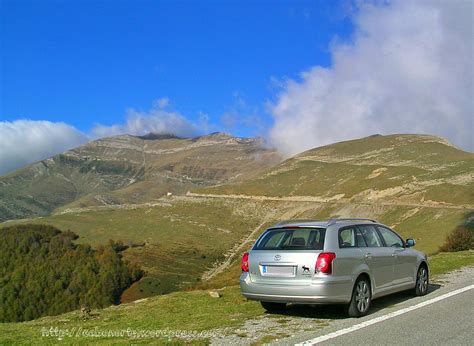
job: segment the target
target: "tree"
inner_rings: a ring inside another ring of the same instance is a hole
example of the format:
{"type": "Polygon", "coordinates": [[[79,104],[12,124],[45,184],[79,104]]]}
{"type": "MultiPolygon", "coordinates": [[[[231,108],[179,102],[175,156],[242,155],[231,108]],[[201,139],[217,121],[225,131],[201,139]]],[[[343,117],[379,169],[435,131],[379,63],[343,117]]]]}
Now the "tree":
{"type": "Polygon", "coordinates": [[[118,303],[122,292],[143,275],[141,270],[124,262],[120,253],[125,248],[121,242],[111,242],[96,249],[86,244],[76,244],[72,242],[79,237],[71,231],[63,232],[51,226],[41,225],[17,225],[0,230],[0,293],[0,321],[5,322],[30,320],[40,316],[57,314],[80,308],[82,303],[91,308],[103,307],[112,304],[118,303]]]}

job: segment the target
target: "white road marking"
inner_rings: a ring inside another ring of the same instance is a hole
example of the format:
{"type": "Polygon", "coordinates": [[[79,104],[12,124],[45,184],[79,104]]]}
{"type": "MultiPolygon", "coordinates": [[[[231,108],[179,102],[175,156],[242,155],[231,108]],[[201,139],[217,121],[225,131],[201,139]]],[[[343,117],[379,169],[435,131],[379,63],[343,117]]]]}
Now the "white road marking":
{"type": "Polygon", "coordinates": [[[344,329],[339,330],[335,332],[312,339],[303,342],[295,345],[314,345],[337,337],[369,326],[391,318],[395,317],[420,308],[437,302],[472,289],[474,289],[474,285],[471,285],[464,287],[420,303],[413,306],[402,309],[395,311],[383,316],[378,317],[344,329]]]}

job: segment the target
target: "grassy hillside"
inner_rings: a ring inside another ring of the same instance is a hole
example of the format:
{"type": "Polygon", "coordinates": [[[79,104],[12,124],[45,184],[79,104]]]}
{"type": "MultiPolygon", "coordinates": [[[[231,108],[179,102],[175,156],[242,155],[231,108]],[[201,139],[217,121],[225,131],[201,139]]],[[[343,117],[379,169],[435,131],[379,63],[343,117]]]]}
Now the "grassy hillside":
{"type": "Polygon", "coordinates": [[[0,177],[0,221],[4,220],[46,215],[55,209],[66,206],[75,207],[128,203],[140,203],[153,200],[169,193],[180,194],[192,188],[248,178],[279,161],[279,156],[275,151],[264,148],[261,141],[257,139],[236,138],[225,134],[218,133],[207,136],[184,139],[171,136],[155,136],[137,137],[125,135],[98,140],[56,156],[36,163],[4,176],[0,177]]]}
{"type": "Polygon", "coordinates": [[[462,151],[452,146],[441,138],[423,135],[391,135],[389,136],[373,136],[366,138],[338,143],[310,150],[287,160],[250,181],[205,188],[195,191],[201,193],[224,194],[237,194],[263,196],[314,196],[352,201],[394,201],[398,203],[452,204],[474,206],[474,154],[462,151]]]}
{"type": "MultiPolygon", "coordinates": [[[[311,218],[322,219],[351,216],[375,218],[399,231],[404,238],[413,237],[417,242],[417,248],[430,254],[436,253],[450,231],[467,218],[466,210],[435,207],[415,207],[392,205],[360,204],[338,202],[328,203],[273,201],[261,201],[229,199],[174,197],[162,199],[157,203],[125,208],[106,207],[96,210],[82,210],[35,219],[35,223],[53,225],[63,230],[72,230],[81,237],[76,241],[97,245],[105,243],[110,239],[119,240],[132,246],[124,252],[124,258],[142,267],[146,272],[146,276],[124,293],[122,301],[127,301],[193,287],[222,287],[231,283],[235,284],[238,277],[240,256],[248,249],[265,228],[283,219],[296,218],[311,218]],[[222,268],[210,282],[202,282],[203,275],[216,268],[222,268]],[[222,266],[223,262],[228,262],[227,266],[222,266]]],[[[23,220],[3,224],[31,222],[34,220],[23,220]]]]}
{"type": "MultiPolygon", "coordinates": [[[[58,215],[35,219],[35,223],[53,225],[63,230],[72,230],[79,236],[78,243],[89,243],[96,246],[107,243],[109,239],[120,240],[132,247],[123,252],[125,259],[137,264],[146,271],[147,276],[125,294],[125,299],[129,300],[146,296],[166,293],[195,285],[200,279],[202,274],[216,262],[222,261],[229,250],[244,239],[250,231],[260,224],[267,213],[267,206],[253,203],[242,203],[234,201],[226,202],[202,199],[190,199],[176,197],[169,199],[165,198],[152,205],[144,205],[134,208],[125,208],[107,207],[102,210],[96,210],[58,215]]],[[[32,219],[5,223],[1,226],[33,222],[32,219]]]]}
{"type": "Polygon", "coordinates": [[[210,331],[218,335],[225,335],[228,327],[236,327],[243,324],[245,320],[263,315],[264,311],[258,303],[247,301],[243,298],[238,288],[234,286],[220,292],[223,297],[216,299],[210,297],[205,291],[179,292],[165,296],[152,298],[138,303],[131,303],[95,311],[90,319],[83,319],[79,311],[65,314],[55,317],[47,317],[21,324],[13,323],[0,323],[0,343],[30,343],[33,339],[36,343],[45,344],[63,343],[68,344],[143,344],[148,343],[171,344],[182,344],[187,340],[177,337],[174,333],[185,336],[185,333],[197,335],[194,343],[205,344],[209,338],[204,334],[199,338],[198,333],[205,331],[210,331]],[[136,333],[137,337],[130,335],[111,337],[86,337],[96,331],[112,331],[117,332],[127,331],[136,333]],[[157,335],[140,338],[140,332],[155,331],[157,335]],[[56,331],[57,335],[46,335],[56,331]]]}

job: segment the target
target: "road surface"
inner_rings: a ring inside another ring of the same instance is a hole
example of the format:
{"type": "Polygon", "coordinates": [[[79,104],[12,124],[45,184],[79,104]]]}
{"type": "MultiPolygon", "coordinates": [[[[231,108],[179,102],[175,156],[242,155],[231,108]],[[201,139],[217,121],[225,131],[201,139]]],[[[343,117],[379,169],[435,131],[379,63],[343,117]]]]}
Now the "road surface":
{"type": "Polygon", "coordinates": [[[378,301],[374,301],[374,312],[362,318],[356,319],[352,318],[333,321],[327,328],[312,332],[306,332],[288,339],[279,340],[276,344],[284,345],[303,344],[334,345],[416,345],[474,345],[474,268],[470,267],[460,272],[450,273],[449,282],[439,285],[432,285],[430,293],[423,297],[401,300],[393,306],[387,306],[386,301],[380,307],[378,301]]]}

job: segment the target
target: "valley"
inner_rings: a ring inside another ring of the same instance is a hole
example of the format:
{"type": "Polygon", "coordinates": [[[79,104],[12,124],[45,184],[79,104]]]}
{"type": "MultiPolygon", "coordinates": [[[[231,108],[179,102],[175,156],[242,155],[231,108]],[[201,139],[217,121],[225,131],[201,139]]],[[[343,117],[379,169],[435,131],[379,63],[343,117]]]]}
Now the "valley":
{"type": "Polygon", "coordinates": [[[123,302],[195,287],[220,287],[237,284],[240,271],[240,256],[249,248],[265,228],[285,219],[324,219],[356,216],[376,219],[394,228],[405,238],[412,237],[417,241],[417,248],[433,255],[454,227],[468,219],[472,210],[463,206],[453,206],[407,205],[391,203],[362,203],[342,201],[320,202],[301,200],[272,199],[260,198],[216,196],[208,197],[201,195],[163,197],[155,202],[135,205],[107,206],[74,209],[38,219],[10,221],[2,225],[7,225],[32,222],[51,225],[61,229],[74,231],[80,238],[76,241],[99,245],[111,239],[133,245],[123,253],[125,258],[143,268],[147,275],[124,294],[123,302]]]}

